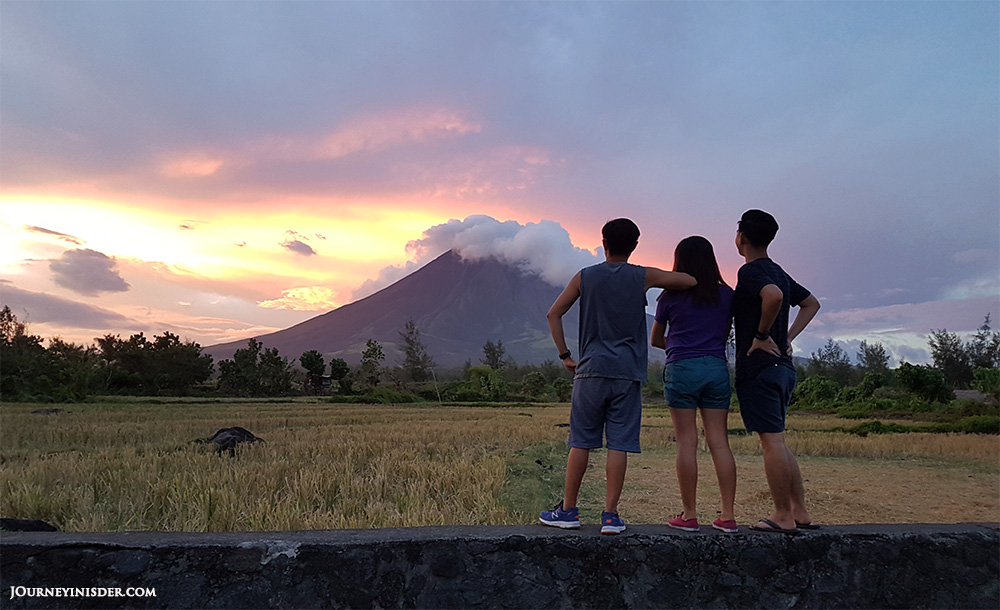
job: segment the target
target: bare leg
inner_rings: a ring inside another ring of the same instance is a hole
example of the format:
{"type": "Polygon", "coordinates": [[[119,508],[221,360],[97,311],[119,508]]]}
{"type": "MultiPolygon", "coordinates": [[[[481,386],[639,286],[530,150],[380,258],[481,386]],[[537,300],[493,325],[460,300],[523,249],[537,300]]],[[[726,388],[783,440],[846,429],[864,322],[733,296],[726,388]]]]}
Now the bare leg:
{"type": "MultiPolygon", "coordinates": [[[[783,528],[791,529],[795,527],[795,520],[792,510],[795,487],[802,488],[801,480],[796,460],[785,442],[784,433],[759,433],[764,454],[765,472],[775,509],[769,518],[783,528]]],[[[804,497],[802,501],[804,511],[804,497]]]]}
{"type": "Polygon", "coordinates": [[[628,454],[623,451],[608,449],[606,466],[607,490],[605,512],[618,512],[618,505],[623,488],[627,467],[628,454]]]}
{"type": "Polygon", "coordinates": [[[567,466],[564,490],[563,509],[577,508],[578,496],[583,477],[587,469],[589,461],[589,450],[571,447],[567,461],[567,466]]]}
{"type": "Polygon", "coordinates": [[[734,520],[734,504],[737,478],[735,461],[728,440],[728,410],[722,409],[702,409],[701,413],[706,435],[706,441],[711,453],[720,488],[722,507],[720,518],[724,520],[734,520]]]}
{"type": "Polygon", "coordinates": [[[693,519],[697,517],[696,499],[698,475],[697,453],[698,437],[696,414],[696,409],[683,409],[669,408],[677,443],[676,470],[683,509],[682,518],[687,519],[693,519]]]}
{"type": "Polygon", "coordinates": [[[793,517],[797,523],[806,524],[811,523],[811,518],[806,508],[804,487],[800,471],[794,453],[786,446],[785,448],[788,455],[788,459],[792,467],[791,494],[791,506],[793,517]]]}

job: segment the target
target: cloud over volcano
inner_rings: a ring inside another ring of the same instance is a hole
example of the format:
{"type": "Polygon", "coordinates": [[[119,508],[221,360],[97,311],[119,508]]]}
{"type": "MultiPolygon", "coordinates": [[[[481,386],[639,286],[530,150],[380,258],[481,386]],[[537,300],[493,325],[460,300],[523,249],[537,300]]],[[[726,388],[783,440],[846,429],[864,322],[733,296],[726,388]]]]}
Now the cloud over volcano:
{"type": "Polygon", "coordinates": [[[470,215],[463,220],[453,219],[427,229],[421,238],[407,243],[406,249],[412,258],[405,265],[384,267],[375,279],[368,280],[351,295],[353,301],[373,293],[408,275],[443,253],[451,250],[460,255],[463,260],[470,261],[493,259],[518,268],[524,273],[536,276],[554,286],[561,287],[582,267],[599,262],[600,256],[586,249],[574,246],[567,231],[557,222],[547,220],[524,224],[511,220],[502,222],[486,215],[470,215]]]}

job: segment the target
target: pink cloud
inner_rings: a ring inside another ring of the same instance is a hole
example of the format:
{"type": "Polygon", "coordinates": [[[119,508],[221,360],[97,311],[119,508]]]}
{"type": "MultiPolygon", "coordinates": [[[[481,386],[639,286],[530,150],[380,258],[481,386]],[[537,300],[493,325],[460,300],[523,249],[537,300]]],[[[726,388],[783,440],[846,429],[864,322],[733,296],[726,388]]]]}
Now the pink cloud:
{"type": "Polygon", "coordinates": [[[440,109],[428,111],[407,111],[399,114],[361,119],[343,126],[323,140],[316,150],[316,157],[329,159],[344,157],[353,153],[364,151],[376,151],[402,144],[436,138],[480,132],[482,126],[467,119],[460,114],[451,110],[440,109]]]}

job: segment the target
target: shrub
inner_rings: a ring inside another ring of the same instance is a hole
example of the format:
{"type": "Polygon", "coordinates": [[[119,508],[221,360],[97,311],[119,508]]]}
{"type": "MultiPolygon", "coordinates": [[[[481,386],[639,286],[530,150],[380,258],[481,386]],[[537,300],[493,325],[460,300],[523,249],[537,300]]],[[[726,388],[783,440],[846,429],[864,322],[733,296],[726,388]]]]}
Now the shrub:
{"type": "Polygon", "coordinates": [[[366,404],[401,404],[419,402],[422,400],[419,396],[408,392],[402,392],[387,388],[377,387],[369,392],[359,397],[359,402],[366,404]]]}
{"type": "Polygon", "coordinates": [[[903,362],[897,370],[896,379],[901,386],[908,391],[928,401],[947,403],[954,399],[954,394],[948,385],[944,374],[940,371],[930,367],[913,365],[903,362]]]}
{"type": "Polygon", "coordinates": [[[875,416],[884,416],[901,414],[905,413],[894,400],[885,398],[873,398],[863,401],[856,401],[845,404],[836,409],[836,413],[838,417],[849,419],[858,419],[875,416]]]}
{"type": "Polygon", "coordinates": [[[888,424],[883,423],[880,421],[876,420],[874,421],[866,422],[850,428],[842,428],[841,430],[847,433],[865,437],[871,434],[904,433],[912,431],[912,427],[892,423],[888,424]]]}
{"type": "Polygon", "coordinates": [[[948,405],[946,411],[949,415],[961,417],[980,416],[1000,416],[1000,404],[993,402],[985,402],[981,400],[969,399],[957,399],[948,405]]]}
{"type": "Polygon", "coordinates": [[[982,368],[974,370],[973,377],[972,387],[982,393],[992,397],[1000,401],[1000,369],[996,368],[982,368]]]}
{"type": "Polygon", "coordinates": [[[564,378],[558,378],[552,381],[552,386],[556,393],[557,399],[560,402],[566,402],[570,401],[572,392],[573,384],[572,380],[564,378]]]}
{"type": "Polygon", "coordinates": [[[953,423],[950,431],[955,432],[978,434],[1000,434],[1000,416],[977,416],[964,418],[953,423]]]}
{"type": "Polygon", "coordinates": [[[831,406],[836,400],[840,391],[840,387],[836,382],[821,376],[811,376],[796,385],[793,395],[794,403],[797,408],[814,408],[831,406]]]}
{"type": "Polygon", "coordinates": [[[533,371],[526,374],[521,382],[522,390],[526,395],[533,397],[537,397],[543,394],[548,384],[547,383],[544,375],[541,372],[533,371]]]}

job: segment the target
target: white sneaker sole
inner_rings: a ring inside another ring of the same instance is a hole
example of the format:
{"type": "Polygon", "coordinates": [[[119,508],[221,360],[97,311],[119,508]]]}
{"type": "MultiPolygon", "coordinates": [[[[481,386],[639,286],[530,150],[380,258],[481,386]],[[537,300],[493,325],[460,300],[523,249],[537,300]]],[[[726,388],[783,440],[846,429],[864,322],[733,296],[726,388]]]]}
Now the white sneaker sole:
{"type": "Polygon", "coordinates": [[[699,532],[701,527],[697,528],[683,527],[679,526],[671,525],[668,524],[668,526],[674,529],[682,531],[691,532],[699,532]]]}
{"type": "Polygon", "coordinates": [[[714,524],[713,523],[712,527],[717,530],[727,533],[737,533],[738,531],[738,527],[737,529],[733,529],[721,527],[714,524]]]}
{"type": "Polygon", "coordinates": [[[571,523],[556,521],[551,521],[545,520],[540,518],[540,522],[545,525],[555,527],[562,529],[579,529],[580,527],[579,522],[571,523]]]}
{"type": "Polygon", "coordinates": [[[601,530],[601,534],[610,534],[615,535],[620,533],[626,530],[626,526],[603,526],[601,530]]]}

